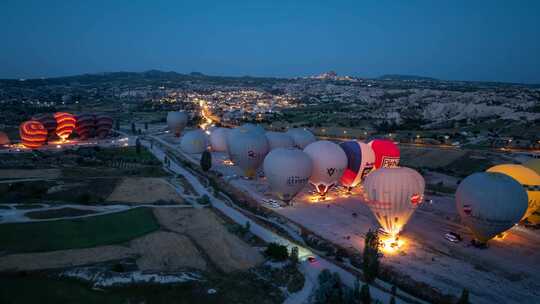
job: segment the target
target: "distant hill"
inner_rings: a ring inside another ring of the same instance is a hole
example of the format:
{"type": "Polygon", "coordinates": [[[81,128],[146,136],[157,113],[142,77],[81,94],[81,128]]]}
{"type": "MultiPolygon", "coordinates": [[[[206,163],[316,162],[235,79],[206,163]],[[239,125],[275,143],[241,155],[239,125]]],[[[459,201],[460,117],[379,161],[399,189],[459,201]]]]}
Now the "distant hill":
{"type": "Polygon", "coordinates": [[[381,76],[377,79],[386,80],[390,80],[409,81],[439,81],[439,79],[429,77],[413,75],[390,74],[389,74],[388,74],[381,76]]]}

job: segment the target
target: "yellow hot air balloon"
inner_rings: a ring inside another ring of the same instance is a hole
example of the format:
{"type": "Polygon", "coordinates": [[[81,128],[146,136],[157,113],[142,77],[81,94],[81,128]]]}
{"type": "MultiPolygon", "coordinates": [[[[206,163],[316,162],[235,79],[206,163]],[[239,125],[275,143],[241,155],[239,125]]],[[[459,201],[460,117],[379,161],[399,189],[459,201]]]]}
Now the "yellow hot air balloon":
{"type": "Polygon", "coordinates": [[[522,220],[528,217],[535,211],[540,207],[540,177],[537,173],[530,169],[522,165],[512,164],[502,164],[489,168],[486,172],[495,172],[504,174],[509,176],[513,178],[521,184],[525,189],[527,193],[528,199],[528,206],[527,210],[522,218],[522,220]]]}

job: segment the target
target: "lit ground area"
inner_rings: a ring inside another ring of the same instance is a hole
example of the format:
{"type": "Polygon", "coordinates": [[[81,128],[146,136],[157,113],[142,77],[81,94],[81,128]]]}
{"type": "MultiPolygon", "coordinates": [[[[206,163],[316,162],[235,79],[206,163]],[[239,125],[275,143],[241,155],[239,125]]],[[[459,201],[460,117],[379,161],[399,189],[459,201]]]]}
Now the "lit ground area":
{"type": "MultiPolygon", "coordinates": [[[[426,203],[411,219],[403,234],[404,246],[400,252],[386,253],[383,259],[384,265],[410,277],[416,281],[425,283],[439,290],[444,294],[459,295],[464,287],[470,290],[473,303],[511,303],[540,302],[540,274],[536,269],[540,262],[540,232],[519,226],[512,229],[503,240],[492,240],[488,249],[483,250],[468,246],[472,236],[460,223],[455,210],[453,195],[448,196],[431,196],[433,204],[426,203]],[[444,238],[444,234],[449,231],[458,232],[464,236],[464,241],[460,243],[451,243],[444,238]]],[[[362,249],[366,231],[378,227],[370,211],[364,204],[358,191],[350,197],[333,191],[325,202],[314,202],[307,187],[297,198],[293,207],[271,208],[276,212],[311,231],[332,242],[354,251],[362,249]]],[[[249,194],[267,207],[262,201],[272,196],[264,179],[249,181],[237,176],[241,174],[236,167],[224,165],[223,161],[228,157],[223,153],[213,153],[213,169],[221,172],[231,184],[249,194]]],[[[456,178],[434,172],[427,174],[427,183],[437,183],[442,181],[444,185],[455,186],[456,178]]],[[[463,160],[463,155],[455,155],[454,159],[444,161],[450,164],[463,160]]],[[[201,155],[188,155],[196,163],[201,155]]]]}

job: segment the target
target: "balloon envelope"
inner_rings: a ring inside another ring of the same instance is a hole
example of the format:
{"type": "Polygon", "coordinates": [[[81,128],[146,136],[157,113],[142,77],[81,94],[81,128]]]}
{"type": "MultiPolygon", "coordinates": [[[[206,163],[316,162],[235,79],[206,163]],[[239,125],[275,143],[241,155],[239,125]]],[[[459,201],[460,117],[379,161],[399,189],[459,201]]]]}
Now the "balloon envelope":
{"type": "Polygon", "coordinates": [[[264,160],[263,166],[265,175],[269,183],[271,189],[274,194],[281,199],[287,202],[291,200],[296,194],[304,188],[308,181],[312,171],[312,163],[310,157],[301,150],[289,148],[276,148],[269,153],[264,160]]]}
{"type": "Polygon", "coordinates": [[[83,113],[83,114],[78,115],[76,119],[76,125],[75,130],[77,134],[78,134],[80,139],[86,139],[94,136],[95,134],[95,128],[96,124],[95,120],[95,116],[92,114],[87,113],[83,113]]]}
{"type": "Polygon", "coordinates": [[[308,130],[301,128],[292,128],[294,129],[290,129],[285,133],[287,134],[293,138],[295,144],[298,148],[303,149],[309,145],[310,144],[316,141],[316,139],[314,135],[308,130]]]}
{"type": "Polygon", "coordinates": [[[476,239],[482,242],[486,242],[493,237],[509,229],[521,219],[527,210],[527,194],[520,184],[512,178],[502,173],[482,172],[480,173],[475,173],[465,178],[458,187],[455,198],[457,210],[465,226],[470,229],[476,239]]]}
{"type": "Polygon", "coordinates": [[[325,195],[329,189],[338,183],[347,165],[347,158],[345,152],[336,144],[329,141],[317,141],[308,145],[303,151],[308,154],[312,161],[312,167],[313,165],[312,173],[310,177],[310,182],[316,189],[320,195],[325,195]]]}
{"type": "Polygon", "coordinates": [[[534,171],[539,175],[540,175],[540,159],[532,159],[522,164],[525,166],[534,171]]]}
{"type": "Polygon", "coordinates": [[[369,145],[373,150],[375,157],[374,169],[385,168],[399,167],[400,156],[400,152],[399,148],[393,141],[382,139],[376,139],[369,142],[369,145]]]}
{"type": "Polygon", "coordinates": [[[364,195],[368,206],[383,229],[393,236],[396,236],[408,222],[411,216],[423,200],[425,185],[424,178],[416,171],[412,169],[403,167],[397,168],[384,168],[374,171],[367,176],[363,185],[364,189],[364,195]]]}
{"type": "Polygon", "coordinates": [[[41,122],[37,121],[30,120],[30,121],[23,122],[20,126],[19,131],[22,143],[25,147],[33,149],[39,148],[41,146],[47,141],[48,134],[46,129],[41,122]]]}
{"type": "Polygon", "coordinates": [[[95,118],[95,122],[96,126],[95,133],[98,138],[104,138],[108,136],[112,128],[113,123],[113,119],[110,116],[106,115],[96,115],[95,118]]]}
{"type": "Polygon", "coordinates": [[[503,164],[501,165],[493,166],[486,171],[489,172],[496,172],[500,173],[505,174],[513,178],[520,183],[527,193],[528,199],[528,207],[522,219],[524,219],[528,217],[535,211],[540,207],[540,176],[534,171],[522,165],[512,164],[503,164]]]}
{"type": "Polygon", "coordinates": [[[169,112],[167,115],[167,120],[166,118],[168,129],[175,134],[176,137],[179,137],[182,131],[186,126],[188,121],[188,117],[186,113],[184,112],[169,112]]]}
{"type": "Polygon", "coordinates": [[[182,136],[180,143],[180,147],[184,152],[193,154],[197,153],[201,153],[205,151],[208,145],[207,142],[207,137],[204,131],[200,129],[189,131],[182,136]]]}
{"type": "Polygon", "coordinates": [[[33,115],[31,120],[35,120],[41,122],[47,130],[49,134],[49,136],[54,136],[57,125],[56,119],[52,113],[43,113],[35,115],[33,115]]]}
{"type": "Polygon", "coordinates": [[[232,162],[243,170],[245,177],[254,177],[257,169],[262,163],[269,150],[267,139],[263,134],[240,127],[233,129],[228,133],[227,140],[227,147],[229,156],[232,162]]]}
{"type": "Polygon", "coordinates": [[[56,112],[54,115],[57,124],[56,129],[56,135],[63,140],[66,140],[71,134],[74,130],[76,125],[76,120],[75,116],[69,113],[63,112],[56,112]]]}
{"type": "Polygon", "coordinates": [[[254,124],[250,123],[246,123],[242,125],[238,128],[242,128],[245,129],[249,131],[255,132],[260,134],[264,134],[265,132],[264,128],[259,125],[254,124]]]}
{"type": "Polygon", "coordinates": [[[285,133],[268,131],[265,135],[268,141],[270,149],[271,150],[278,148],[290,148],[294,147],[294,141],[290,136],[285,133]]]}
{"type": "Polygon", "coordinates": [[[373,169],[375,158],[374,153],[369,145],[360,141],[348,141],[346,142],[340,143],[340,146],[346,154],[348,162],[347,166],[341,178],[341,183],[347,187],[356,187],[373,169]]]}
{"type": "Polygon", "coordinates": [[[0,145],[9,145],[11,143],[9,138],[7,134],[4,132],[0,132],[0,145]]]}
{"type": "Polygon", "coordinates": [[[210,143],[213,151],[220,152],[226,152],[227,150],[227,135],[230,130],[231,129],[225,128],[216,128],[212,129],[209,137],[210,143]]]}

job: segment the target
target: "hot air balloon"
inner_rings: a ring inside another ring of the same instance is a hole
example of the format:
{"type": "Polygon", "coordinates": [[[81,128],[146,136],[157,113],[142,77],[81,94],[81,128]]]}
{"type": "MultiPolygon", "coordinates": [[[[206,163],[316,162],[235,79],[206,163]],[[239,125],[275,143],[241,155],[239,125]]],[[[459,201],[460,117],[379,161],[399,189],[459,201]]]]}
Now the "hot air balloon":
{"type": "Polygon", "coordinates": [[[228,154],[233,163],[242,169],[246,177],[250,178],[254,177],[257,169],[262,163],[269,150],[268,143],[266,137],[257,132],[240,127],[232,130],[228,133],[227,142],[228,154]]]}
{"type": "Polygon", "coordinates": [[[522,185],[527,193],[528,199],[528,207],[522,219],[524,219],[528,217],[535,211],[540,207],[540,176],[534,171],[522,165],[510,164],[504,164],[500,165],[494,166],[487,170],[487,172],[495,172],[505,174],[513,178],[522,185]]]}
{"type": "Polygon", "coordinates": [[[315,188],[320,195],[324,197],[328,190],[338,183],[347,165],[347,157],[344,151],[336,144],[329,141],[317,141],[308,145],[303,151],[308,154],[312,161],[313,167],[312,174],[309,181],[315,188]]]}
{"type": "Polygon", "coordinates": [[[11,143],[9,138],[7,134],[3,132],[0,132],[0,146],[9,145],[11,143]]]}
{"type": "Polygon", "coordinates": [[[95,116],[95,133],[98,138],[104,138],[108,136],[112,128],[113,124],[113,119],[109,116],[99,114],[95,116]]]}
{"type": "Polygon", "coordinates": [[[43,113],[32,116],[31,120],[35,120],[41,122],[44,126],[48,132],[49,136],[54,136],[55,134],[56,129],[57,125],[57,121],[52,113],[43,113]]]}
{"type": "Polygon", "coordinates": [[[375,157],[374,169],[385,168],[390,168],[399,166],[400,155],[400,151],[397,145],[393,141],[381,139],[376,139],[369,142],[369,145],[372,149],[374,153],[375,157]]]}
{"type": "Polygon", "coordinates": [[[527,209],[527,194],[521,185],[514,179],[502,173],[482,172],[480,173],[475,173],[465,178],[460,184],[456,192],[456,208],[464,224],[473,234],[476,239],[482,243],[486,242],[493,237],[507,230],[520,221],[527,209]]]}
{"type": "Polygon", "coordinates": [[[268,131],[265,135],[268,141],[270,149],[271,150],[278,148],[290,148],[294,147],[294,141],[290,136],[285,133],[268,131]]]}
{"type": "Polygon", "coordinates": [[[396,237],[402,230],[409,220],[411,216],[423,200],[425,185],[424,178],[416,171],[412,169],[404,167],[396,168],[384,168],[374,171],[367,176],[363,184],[366,203],[374,215],[381,227],[391,236],[396,237]]]}
{"type": "Polygon", "coordinates": [[[348,164],[341,178],[341,184],[349,188],[354,187],[364,180],[365,178],[373,169],[375,158],[373,151],[369,145],[360,141],[348,141],[340,144],[340,146],[346,154],[348,160],[348,164]]]}
{"type": "Polygon", "coordinates": [[[310,144],[316,141],[316,139],[314,135],[309,131],[305,129],[301,128],[292,128],[294,129],[290,129],[285,133],[287,134],[293,138],[295,144],[298,148],[303,149],[310,144]]]}
{"type": "Polygon", "coordinates": [[[230,129],[226,128],[215,128],[213,129],[212,129],[209,137],[210,143],[211,146],[213,151],[220,152],[226,152],[227,150],[227,134],[229,133],[230,129]]]}
{"type": "Polygon", "coordinates": [[[204,131],[200,129],[190,131],[186,132],[182,137],[180,143],[180,147],[184,152],[192,154],[204,152],[207,148],[208,145],[207,140],[208,142],[207,136],[204,131]]]}
{"type": "Polygon", "coordinates": [[[96,122],[95,121],[95,117],[93,114],[85,113],[77,116],[77,120],[75,130],[77,134],[78,134],[80,139],[87,139],[93,137],[95,133],[96,122]]]}
{"type": "Polygon", "coordinates": [[[47,141],[47,137],[48,135],[47,131],[41,122],[32,120],[24,122],[20,125],[19,131],[22,143],[25,147],[33,149],[39,148],[41,146],[47,141]]]}
{"type": "Polygon", "coordinates": [[[540,159],[532,159],[523,164],[523,165],[534,171],[539,175],[540,175],[540,159]]]}
{"type": "Polygon", "coordinates": [[[76,124],[76,120],[75,116],[69,113],[63,112],[56,112],[54,115],[57,124],[55,132],[57,136],[63,140],[67,140],[67,139],[71,134],[75,128],[76,124]]]}
{"type": "Polygon", "coordinates": [[[247,129],[247,130],[261,134],[265,135],[264,134],[265,132],[264,128],[259,125],[248,123],[246,123],[242,125],[241,124],[240,128],[247,129]]]}
{"type": "Polygon", "coordinates": [[[300,150],[291,148],[276,148],[269,153],[264,160],[263,168],[271,189],[273,193],[283,201],[288,202],[300,191],[304,188],[308,181],[312,171],[312,163],[310,158],[307,154],[300,150]]]}
{"type": "Polygon", "coordinates": [[[169,112],[167,115],[167,125],[170,131],[174,133],[176,137],[179,137],[182,131],[186,126],[188,122],[188,116],[185,112],[179,111],[177,112],[169,112]]]}

